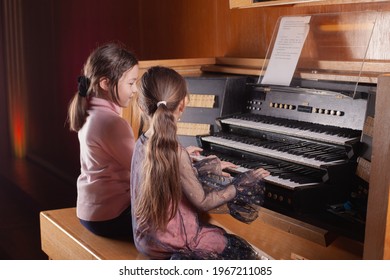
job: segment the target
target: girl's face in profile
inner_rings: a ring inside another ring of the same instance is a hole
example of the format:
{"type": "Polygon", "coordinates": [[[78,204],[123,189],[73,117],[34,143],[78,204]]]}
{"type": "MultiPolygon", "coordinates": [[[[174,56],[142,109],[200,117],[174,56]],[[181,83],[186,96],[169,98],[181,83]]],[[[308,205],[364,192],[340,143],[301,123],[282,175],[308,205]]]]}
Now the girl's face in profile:
{"type": "Polygon", "coordinates": [[[135,66],[123,73],[122,77],[119,79],[118,84],[119,106],[123,107],[127,107],[129,105],[130,101],[133,96],[134,93],[137,92],[137,87],[136,83],[138,76],[139,69],[138,65],[135,65],[135,66]]]}

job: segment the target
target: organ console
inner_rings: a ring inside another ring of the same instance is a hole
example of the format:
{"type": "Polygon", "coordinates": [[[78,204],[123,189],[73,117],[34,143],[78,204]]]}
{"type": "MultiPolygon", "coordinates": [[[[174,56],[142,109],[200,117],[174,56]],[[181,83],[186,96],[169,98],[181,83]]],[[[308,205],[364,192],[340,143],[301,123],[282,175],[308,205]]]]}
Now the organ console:
{"type": "Polygon", "coordinates": [[[360,97],[354,100],[355,84],[343,84],[339,91],[333,86],[332,90],[309,87],[310,81],[294,80],[294,85],[289,88],[248,83],[246,89],[241,92],[241,103],[235,103],[235,109],[241,108],[239,114],[227,114],[216,119],[219,129],[212,134],[198,135],[198,143],[203,149],[203,155],[216,155],[223,160],[235,163],[239,167],[228,170],[233,175],[247,170],[261,167],[269,170],[272,174],[265,178],[266,190],[264,207],[315,224],[335,229],[332,220],[340,220],[327,210],[330,206],[347,200],[356,180],[355,172],[360,151],[360,141],[367,108],[371,94],[375,92],[375,86],[365,85],[358,88],[360,97]]]}
{"type": "MultiPolygon", "coordinates": [[[[388,202],[384,201],[388,191],[381,195],[378,191],[387,189],[383,177],[370,178],[371,154],[376,148],[378,160],[378,148],[372,145],[374,135],[382,135],[373,129],[377,95],[377,76],[390,71],[388,63],[368,61],[366,55],[374,29],[376,16],[368,12],[359,14],[312,16],[311,27],[293,78],[288,86],[260,83],[266,68],[259,69],[270,61],[270,51],[265,59],[218,58],[201,67],[200,73],[185,76],[192,101],[188,105],[178,124],[179,141],[185,146],[197,144],[203,148],[203,156],[214,154],[224,160],[233,162],[239,167],[228,170],[233,176],[252,168],[263,167],[270,171],[271,175],[265,179],[266,191],[265,203],[256,221],[244,226],[232,218],[210,213],[211,220],[244,237],[276,259],[286,259],[296,256],[311,259],[362,259],[364,254],[369,258],[378,258],[378,240],[385,239],[379,234],[386,231],[366,227],[366,223],[380,227],[386,218],[378,206],[388,207],[388,202]],[[342,60],[344,52],[350,52],[354,57],[354,62],[342,60]],[[360,29],[353,29],[354,22],[359,22],[360,29]],[[381,217],[382,223],[376,220],[377,215],[381,217]],[[367,206],[368,194],[372,197],[367,206]]],[[[382,122],[375,119],[376,126],[382,122]]],[[[382,142],[389,142],[382,137],[382,142]]]]}

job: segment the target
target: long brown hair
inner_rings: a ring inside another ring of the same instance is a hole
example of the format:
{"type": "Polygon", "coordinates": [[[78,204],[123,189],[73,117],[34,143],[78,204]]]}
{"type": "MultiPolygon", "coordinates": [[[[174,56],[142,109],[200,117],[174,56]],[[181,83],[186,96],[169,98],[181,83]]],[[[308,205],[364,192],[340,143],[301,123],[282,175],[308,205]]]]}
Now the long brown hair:
{"type": "Polygon", "coordinates": [[[139,97],[138,101],[140,107],[143,112],[150,120],[150,125],[149,129],[151,133],[149,137],[146,149],[146,156],[143,162],[143,178],[135,205],[135,212],[140,228],[149,224],[152,228],[157,229],[165,230],[168,222],[175,216],[182,193],[180,184],[179,163],[178,157],[179,145],[177,138],[177,127],[174,112],[185,99],[188,95],[186,83],[183,77],[172,69],[164,67],[157,66],[149,69],[142,77],[140,82],[139,97]]]}
{"type": "Polygon", "coordinates": [[[86,121],[89,99],[93,96],[107,99],[119,105],[118,86],[118,81],[126,71],[138,64],[138,61],[134,54],[127,50],[125,47],[118,43],[109,43],[96,49],[91,53],[86,62],[83,69],[82,77],[84,89],[80,89],[80,79],[79,82],[79,88],[69,104],[68,111],[68,118],[69,126],[71,131],[79,131],[86,121]],[[99,86],[100,79],[104,77],[108,79],[109,96],[101,94],[101,89],[99,86]]]}

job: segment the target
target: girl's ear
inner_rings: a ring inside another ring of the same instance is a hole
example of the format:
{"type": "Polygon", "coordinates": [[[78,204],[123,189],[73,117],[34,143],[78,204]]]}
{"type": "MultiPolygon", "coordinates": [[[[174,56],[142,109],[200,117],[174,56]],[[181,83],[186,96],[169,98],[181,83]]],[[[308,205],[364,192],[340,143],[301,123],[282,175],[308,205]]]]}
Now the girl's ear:
{"type": "Polygon", "coordinates": [[[183,113],[186,106],[187,100],[188,99],[183,99],[180,103],[178,109],[179,107],[179,112],[182,113],[183,113]]]}
{"type": "Polygon", "coordinates": [[[104,91],[108,91],[109,90],[108,83],[108,79],[104,77],[99,80],[99,85],[104,91]]]}

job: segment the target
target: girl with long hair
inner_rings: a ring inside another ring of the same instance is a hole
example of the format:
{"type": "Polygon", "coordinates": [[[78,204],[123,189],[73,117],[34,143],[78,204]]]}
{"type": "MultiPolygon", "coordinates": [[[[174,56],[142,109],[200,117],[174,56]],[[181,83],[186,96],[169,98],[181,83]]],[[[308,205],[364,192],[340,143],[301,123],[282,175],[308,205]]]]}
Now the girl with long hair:
{"type": "Polygon", "coordinates": [[[200,222],[199,215],[202,211],[209,211],[234,200],[245,185],[257,183],[263,177],[270,173],[262,168],[250,172],[232,180],[230,184],[219,189],[207,190],[203,187],[199,176],[202,170],[211,170],[219,176],[223,176],[221,161],[215,157],[209,157],[199,171],[195,168],[188,151],[179,144],[177,137],[177,122],[186,105],[188,98],[187,86],[184,78],[173,69],[157,66],[150,69],[141,77],[138,100],[139,106],[149,123],[149,129],[139,137],[136,143],[132,161],[131,184],[132,215],[134,239],[137,249],[144,254],[154,259],[257,259],[256,251],[244,240],[234,235],[226,233],[222,228],[200,222]]]}

